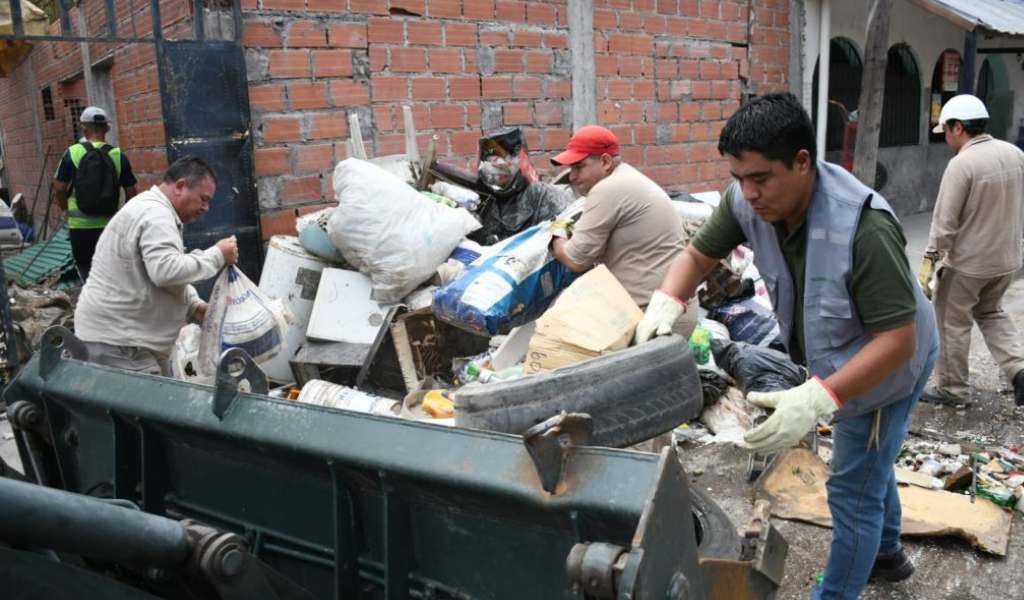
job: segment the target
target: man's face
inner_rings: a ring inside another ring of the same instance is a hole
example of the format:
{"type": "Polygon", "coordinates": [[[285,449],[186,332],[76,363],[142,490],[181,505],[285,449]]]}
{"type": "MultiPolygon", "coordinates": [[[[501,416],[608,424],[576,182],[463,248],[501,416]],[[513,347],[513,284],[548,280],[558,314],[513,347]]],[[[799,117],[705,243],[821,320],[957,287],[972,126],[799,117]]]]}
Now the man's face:
{"type": "Polygon", "coordinates": [[[807,207],[813,182],[813,172],[809,153],[805,150],[799,150],[791,168],[787,168],[783,161],[769,159],[759,152],[753,151],[743,151],[739,157],[727,155],[732,176],[738,181],[745,199],[760,218],[772,223],[782,221],[799,223],[807,207]]]}
{"type": "Polygon", "coordinates": [[[194,222],[204,215],[208,210],[216,189],[216,185],[211,177],[204,177],[192,186],[188,186],[186,179],[179,179],[174,184],[174,192],[177,200],[174,204],[180,219],[186,224],[194,222]]]}
{"type": "Polygon", "coordinates": [[[955,121],[947,121],[943,126],[945,140],[948,146],[952,149],[954,153],[958,153],[960,149],[964,144],[962,139],[963,129],[962,123],[955,121]]]}
{"type": "Polygon", "coordinates": [[[590,156],[570,166],[569,181],[576,193],[580,196],[586,196],[595,184],[609,175],[613,167],[613,159],[609,154],[598,156],[590,156]]]}

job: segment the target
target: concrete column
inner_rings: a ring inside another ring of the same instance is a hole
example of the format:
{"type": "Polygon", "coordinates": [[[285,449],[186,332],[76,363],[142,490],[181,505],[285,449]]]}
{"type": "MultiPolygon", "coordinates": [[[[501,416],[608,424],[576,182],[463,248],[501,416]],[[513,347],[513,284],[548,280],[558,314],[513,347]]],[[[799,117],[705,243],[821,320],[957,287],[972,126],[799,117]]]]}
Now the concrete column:
{"type": "Polygon", "coordinates": [[[572,61],[572,126],[574,131],[585,125],[597,123],[596,76],[593,37],[593,0],[568,0],[569,43],[572,61]]]}

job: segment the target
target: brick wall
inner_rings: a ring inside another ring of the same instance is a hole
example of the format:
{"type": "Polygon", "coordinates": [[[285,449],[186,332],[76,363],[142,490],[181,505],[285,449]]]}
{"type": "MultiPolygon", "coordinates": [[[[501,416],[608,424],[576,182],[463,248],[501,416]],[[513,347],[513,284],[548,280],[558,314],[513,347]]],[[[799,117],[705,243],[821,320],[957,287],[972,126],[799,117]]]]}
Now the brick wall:
{"type": "MultiPolygon", "coordinates": [[[[31,61],[23,62],[10,78],[0,78],[0,123],[5,143],[4,185],[14,193],[22,193],[35,209],[37,227],[42,225],[51,181],[64,149],[76,140],[71,108],[74,101],[82,108],[88,106],[79,44],[64,42],[37,42],[31,54],[31,61]],[[47,119],[41,91],[48,87],[52,96],[53,118],[47,119]],[[38,147],[35,129],[36,117],[39,121],[42,147],[38,147]],[[48,149],[54,154],[43,164],[48,149]],[[44,170],[41,189],[36,187],[44,170]]],[[[90,45],[93,63],[104,61],[109,64],[118,125],[119,145],[128,156],[142,190],[155,182],[166,168],[166,151],[154,48],[152,44],[103,44],[90,45]]],[[[118,28],[121,35],[148,35],[152,28],[148,2],[115,2],[118,28]],[[131,3],[137,10],[129,14],[131,3]]],[[[181,0],[161,0],[161,14],[166,36],[176,36],[188,27],[188,2],[181,0]]],[[[99,35],[105,25],[102,0],[85,0],[89,35],[99,35]]],[[[50,211],[50,228],[59,224],[62,214],[54,205],[50,211]]],[[[60,22],[51,24],[51,34],[60,35],[60,22]]]]}
{"type": "MultiPolygon", "coordinates": [[[[256,167],[265,235],[290,230],[295,216],[331,200],[330,177],[334,163],[346,157],[347,113],[358,113],[368,152],[375,157],[404,151],[401,105],[411,105],[422,153],[435,135],[442,160],[472,168],[480,132],[507,126],[523,127],[537,169],[550,173],[549,157],[564,147],[572,131],[571,81],[572,59],[569,50],[566,0],[541,2],[466,0],[250,0],[247,5],[245,38],[256,143],[256,167]]],[[[619,135],[625,158],[665,187],[696,190],[721,189],[728,179],[727,167],[716,151],[717,137],[725,120],[739,105],[741,94],[787,89],[789,5],[785,0],[760,1],[751,16],[746,3],[687,0],[595,0],[594,27],[598,121],[619,135]]]]}
{"type": "MultiPolygon", "coordinates": [[[[368,152],[374,156],[404,152],[402,105],[411,105],[422,153],[435,135],[441,159],[471,169],[481,132],[505,126],[523,127],[538,170],[550,173],[549,158],[568,142],[572,121],[571,70],[566,0],[243,0],[245,49],[255,148],[255,169],[264,237],[293,230],[295,216],[331,201],[330,176],[335,163],[346,157],[347,114],[358,115],[368,152]]],[[[744,94],[788,88],[789,3],[785,0],[762,0],[750,12],[747,3],[688,0],[594,0],[594,36],[598,122],[616,131],[627,159],[665,187],[694,190],[721,189],[728,176],[716,149],[717,134],[744,94]]],[[[59,112],[65,96],[79,92],[56,83],[81,70],[77,44],[43,43],[34,51],[35,89],[31,89],[24,64],[10,80],[0,80],[0,123],[7,138],[6,185],[33,197],[42,154],[33,141],[32,110],[42,117],[39,89],[50,83],[59,112]]],[[[110,54],[121,141],[145,186],[167,166],[153,46],[140,44],[116,47],[94,45],[94,60],[110,54]]],[[[188,26],[189,1],[161,0],[163,18],[169,37],[188,26]]],[[[61,114],[58,123],[44,123],[44,143],[64,148],[71,140],[68,116],[61,114]]],[[[141,3],[133,20],[140,35],[149,28],[148,3],[141,3]]],[[[131,26],[126,3],[118,3],[121,28],[131,26]]]]}

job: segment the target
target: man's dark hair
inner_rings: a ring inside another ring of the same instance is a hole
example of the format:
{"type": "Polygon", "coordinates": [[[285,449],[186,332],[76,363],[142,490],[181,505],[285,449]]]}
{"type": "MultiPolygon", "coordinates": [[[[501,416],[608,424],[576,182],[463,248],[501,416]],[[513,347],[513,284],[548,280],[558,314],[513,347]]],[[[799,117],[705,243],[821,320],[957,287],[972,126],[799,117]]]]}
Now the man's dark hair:
{"type": "Polygon", "coordinates": [[[813,164],[816,157],[816,147],[815,132],[808,114],[792,93],[771,93],[752,100],[743,105],[729,118],[720,135],[718,146],[719,153],[739,157],[743,151],[757,151],[770,160],[781,160],[788,168],[792,168],[797,153],[802,149],[808,151],[813,164]]]}
{"type": "Polygon", "coordinates": [[[968,136],[973,137],[985,133],[989,119],[979,119],[967,120],[949,119],[947,122],[947,126],[952,127],[953,123],[959,122],[968,136]]]}
{"type": "Polygon", "coordinates": [[[187,155],[178,159],[170,165],[163,177],[163,183],[173,183],[179,179],[184,179],[189,187],[195,186],[198,182],[207,177],[211,178],[216,185],[217,181],[216,175],[210,165],[200,157],[192,155],[187,155]]]}
{"type": "Polygon", "coordinates": [[[83,134],[87,136],[92,135],[104,135],[110,131],[110,127],[108,123],[81,123],[83,134]]]}

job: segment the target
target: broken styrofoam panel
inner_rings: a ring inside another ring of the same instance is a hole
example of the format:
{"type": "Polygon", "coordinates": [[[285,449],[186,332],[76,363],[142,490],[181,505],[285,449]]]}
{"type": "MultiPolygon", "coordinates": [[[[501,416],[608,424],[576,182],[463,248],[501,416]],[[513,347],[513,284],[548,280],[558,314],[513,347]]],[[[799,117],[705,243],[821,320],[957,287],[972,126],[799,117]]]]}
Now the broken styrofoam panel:
{"type": "Polygon", "coordinates": [[[492,370],[501,371],[519,364],[525,360],[530,341],[536,329],[536,320],[511,330],[502,343],[491,355],[492,370]]]}
{"type": "Polygon", "coordinates": [[[391,306],[382,305],[371,299],[371,280],[360,272],[331,268],[325,268],[322,272],[306,334],[308,338],[317,340],[372,345],[391,306]]]}

